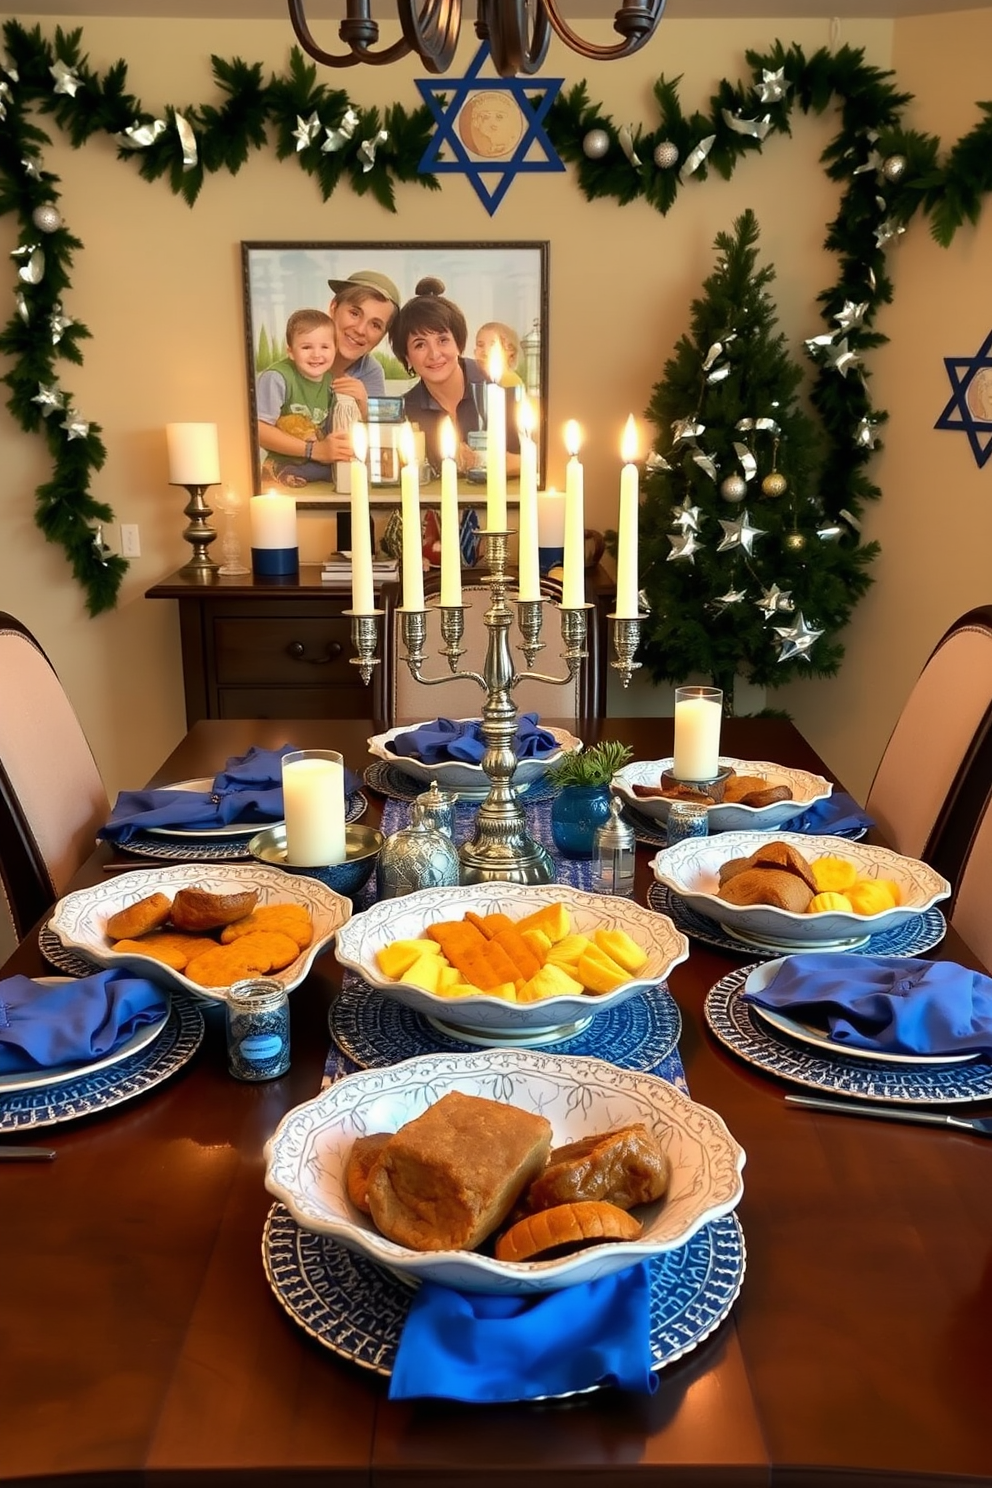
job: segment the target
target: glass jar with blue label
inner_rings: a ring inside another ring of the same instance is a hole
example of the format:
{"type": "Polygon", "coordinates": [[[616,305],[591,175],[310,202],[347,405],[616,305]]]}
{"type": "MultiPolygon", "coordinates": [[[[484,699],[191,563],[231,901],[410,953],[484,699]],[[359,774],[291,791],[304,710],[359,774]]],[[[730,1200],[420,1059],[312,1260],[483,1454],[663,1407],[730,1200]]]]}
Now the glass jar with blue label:
{"type": "Polygon", "coordinates": [[[290,1065],[290,1030],[288,994],[282,983],[273,978],[255,978],[234,983],[229,992],[226,1007],[228,1066],[231,1076],[246,1081],[261,1081],[276,1078],[286,1072],[290,1065]]]}

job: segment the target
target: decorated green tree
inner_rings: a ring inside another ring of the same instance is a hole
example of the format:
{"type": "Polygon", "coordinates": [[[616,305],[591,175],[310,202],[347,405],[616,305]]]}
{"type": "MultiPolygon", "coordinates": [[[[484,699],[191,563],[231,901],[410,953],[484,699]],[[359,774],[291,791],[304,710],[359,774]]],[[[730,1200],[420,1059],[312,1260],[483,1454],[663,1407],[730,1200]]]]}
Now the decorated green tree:
{"type": "MultiPolygon", "coordinates": [[[[878,547],[860,542],[857,495],[847,483],[826,480],[818,426],[799,401],[804,372],[789,356],[768,289],[775,269],[757,266],[758,223],[749,210],[736,221],[733,234],[716,236],[717,264],[691,308],[691,334],[681,337],[646,410],[659,432],[645,477],[640,527],[643,585],[651,611],[638,653],[656,681],[678,682],[699,673],[723,689],[726,708],[731,709],[735,677],[774,688],[798,675],[833,675],[844,654],[838,635],[871,582],[867,569],[878,547]]],[[[860,494],[875,494],[864,482],[860,494]]]]}

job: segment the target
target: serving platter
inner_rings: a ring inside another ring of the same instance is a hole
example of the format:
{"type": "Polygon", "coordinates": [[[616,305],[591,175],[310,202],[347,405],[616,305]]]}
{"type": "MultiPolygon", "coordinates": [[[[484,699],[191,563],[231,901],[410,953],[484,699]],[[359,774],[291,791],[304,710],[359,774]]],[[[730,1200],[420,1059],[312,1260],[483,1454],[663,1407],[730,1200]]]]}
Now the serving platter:
{"type": "MultiPolygon", "coordinates": [[[[55,1068],[0,1074],[0,1098],[21,1091],[39,1089],[96,1074],[126,1060],[139,1052],[158,1037],[168,1021],[171,1004],[167,999],[166,1011],[156,1020],[139,1028],[115,1050],[93,1060],[76,1062],[55,1068]]],[[[32,980],[44,986],[69,983],[76,978],[66,977],[39,977],[32,980]]]]}
{"type": "MultiPolygon", "coordinates": [[[[719,763],[721,768],[729,767],[739,776],[759,776],[770,786],[786,786],[790,793],[789,798],[763,807],[746,806],[738,803],[716,803],[705,808],[710,833],[729,831],[763,831],[777,828],[831,794],[833,785],[822,776],[767,761],[751,761],[721,756],[719,763]]],[[[615,773],[610,788],[642,816],[663,827],[674,798],[662,796],[644,797],[636,794],[634,786],[654,786],[659,784],[662,774],[673,769],[674,757],[659,760],[630,762],[615,773]]]]}
{"type": "MultiPolygon", "coordinates": [[[[391,1375],[402,1328],[414,1292],[394,1274],[360,1254],[351,1252],[330,1237],[318,1235],[299,1226],[283,1205],[277,1202],[269,1210],[262,1237],[262,1256],[266,1277],[276,1298],[290,1318],[320,1345],[351,1363],[387,1378],[391,1375]]],[[[652,1371],[658,1371],[676,1362],[705,1341],[728,1315],[740,1292],[747,1264],[744,1236],[735,1214],[712,1220],[682,1247],[650,1260],[650,1343],[652,1371]]]]}
{"type": "MultiPolygon", "coordinates": [[[[388,746],[396,738],[424,725],[403,724],[367,739],[369,752],[376,758],[399,769],[404,776],[418,782],[420,790],[426,790],[435,779],[441,789],[454,791],[462,795],[485,796],[489,791],[489,782],[480,764],[452,759],[426,763],[416,757],[396,755],[388,746]]],[[[545,731],[554,737],[557,748],[539,757],[528,756],[518,759],[513,778],[515,787],[532,786],[546,774],[547,769],[564,755],[582,749],[582,741],[567,730],[549,726],[545,731]]],[[[469,723],[477,720],[459,718],[458,723],[469,723]]]]}
{"type": "MultiPolygon", "coordinates": [[[[366,785],[379,794],[392,799],[412,802],[429,787],[423,781],[404,774],[400,766],[381,759],[373,759],[365,769],[362,775],[366,785]]],[[[557,792],[546,778],[542,777],[530,783],[513,781],[516,791],[527,803],[551,799],[557,792]]],[[[488,781],[484,786],[474,789],[454,789],[459,802],[469,803],[482,801],[489,792],[488,781]]]]}

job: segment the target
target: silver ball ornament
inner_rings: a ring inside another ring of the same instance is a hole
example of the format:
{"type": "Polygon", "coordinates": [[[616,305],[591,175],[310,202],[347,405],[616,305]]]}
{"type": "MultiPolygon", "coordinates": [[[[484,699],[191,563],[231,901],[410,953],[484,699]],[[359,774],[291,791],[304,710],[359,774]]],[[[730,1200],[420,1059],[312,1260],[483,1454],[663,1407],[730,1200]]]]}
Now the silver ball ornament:
{"type": "Polygon", "coordinates": [[[662,141],[656,147],[653,153],[654,164],[660,169],[670,169],[679,161],[679,149],[672,141],[662,141]]]}
{"type": "Polygon", "coordinates": [[[785,535],[784,544],[787,549],[793,552],[800,552],[804,550],[806,545],[806,535],[797,531],[792,531],[785,535]]]}
{"type": "Polygon", "coordinates": [[[32,222],[39,231],[50,233],[57,231],[62,225],[62,218],[57,208],[51,203],[43,203],[34,209],[32,213],[32,222]]]}
{"type": "Polygon", "coordinates": [[[582,149],[587,158],[594,160],[603,159],[609,148],[609,136],[604,129],[591,129],[584,137],[582,143],[582,149]]]}
{"type": "Polygon", "coordinates": [[[720,485],[720,492],[724,499],[732,503],[738,503],[744,500],[747,492],[747,486],[745,480],[740,475],[732,475],[725,478],[720,485]]]}
{"type": "Polygon", "coordinates": [[[769,498],[777,498],[783,495],[787,489],[787,480],[779,471],[772,471],[762,479],[761,487],[762,493],[769,498]]]}
{"type": "Polygon", "coordinates": [[[885,159],[882,166],[882,172],[886,180],[894,184],[901,180],[907,168],[907,160],[905,156],[900,154],[895,154],[885,159]]]}

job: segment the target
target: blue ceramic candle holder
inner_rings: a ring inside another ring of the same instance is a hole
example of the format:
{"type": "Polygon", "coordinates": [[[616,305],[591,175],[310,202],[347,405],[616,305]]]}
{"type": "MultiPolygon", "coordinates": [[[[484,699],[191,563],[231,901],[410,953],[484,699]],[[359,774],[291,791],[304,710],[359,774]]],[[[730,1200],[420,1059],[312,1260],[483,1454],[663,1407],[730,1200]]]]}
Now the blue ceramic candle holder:
{"type": "Polygon", "coordinates": [[[281,576],[297,573],[299,566],[299,547],[285,548],[251,548],[252,569],[255,574],[261,576],[281,576]]]}

